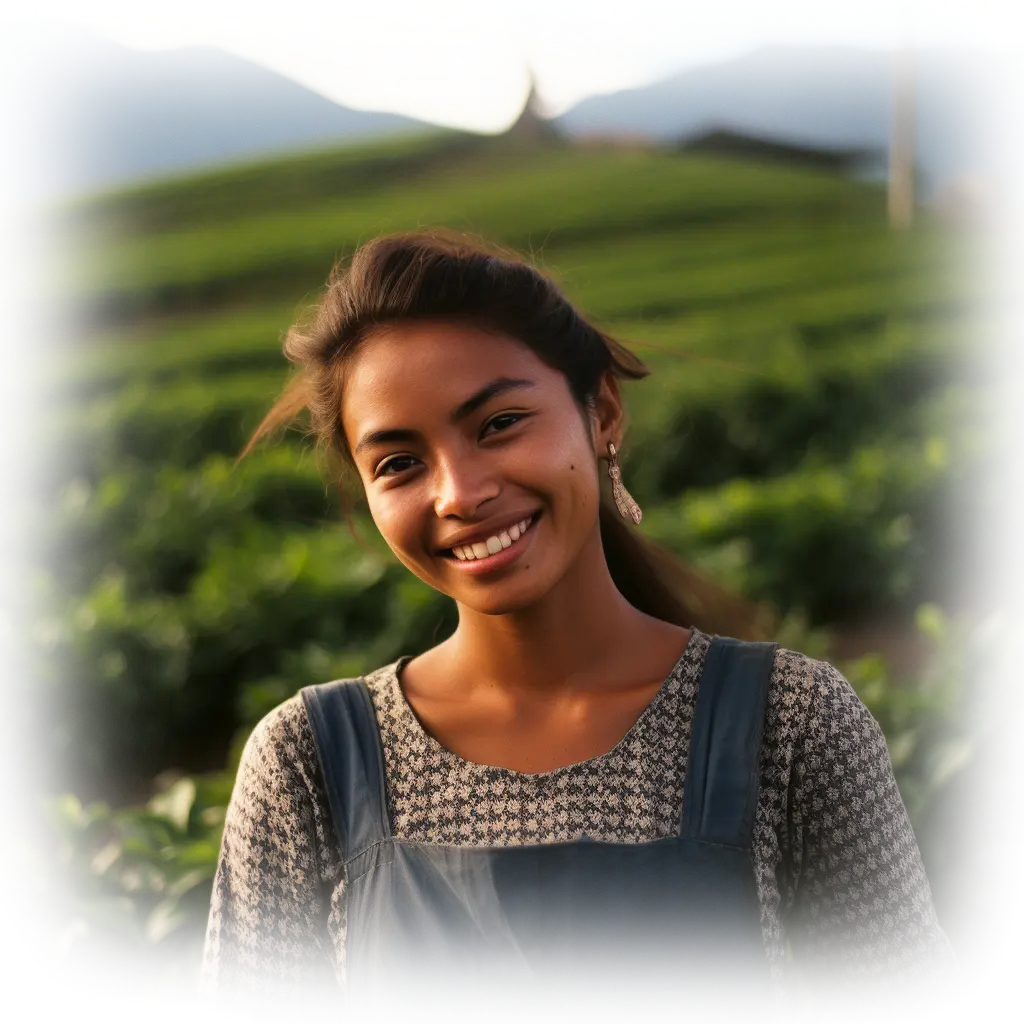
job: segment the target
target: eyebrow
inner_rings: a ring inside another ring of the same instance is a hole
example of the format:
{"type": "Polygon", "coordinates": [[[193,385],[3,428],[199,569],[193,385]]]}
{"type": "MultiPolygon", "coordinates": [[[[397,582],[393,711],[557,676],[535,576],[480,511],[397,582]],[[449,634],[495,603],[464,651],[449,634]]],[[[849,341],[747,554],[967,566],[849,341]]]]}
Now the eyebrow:
{"type": "MultiPolygon", "coordinates": [[[[460,404],[452,413],[450,419],[452,423],[457,423],[470,415],[494,398],[513,390],[535,387],[537,382],[527,379],[505,378],[497,378],[480,389],[460,404]]],[[[353,456],[374,445],[397,442],[413,441],[419,436],[417,431],[406,428],[393,428],[372,431],[363,436],[353,450],[353,456]]]]}

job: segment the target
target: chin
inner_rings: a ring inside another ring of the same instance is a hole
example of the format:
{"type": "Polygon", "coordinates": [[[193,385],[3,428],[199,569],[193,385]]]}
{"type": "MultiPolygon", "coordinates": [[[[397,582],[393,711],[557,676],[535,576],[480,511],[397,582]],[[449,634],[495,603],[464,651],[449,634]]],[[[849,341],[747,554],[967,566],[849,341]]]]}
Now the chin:
{"type": "Polygon", "coordinates": [[[534,609],[546,599],[550,589],[538,579],[530,581],[528,589],[523,585],[500,588],[496,586],[493,594],[480,592],[467,600],[456,594],[449,595],[460,607],[484,615],[509,615],[534,609]]]}

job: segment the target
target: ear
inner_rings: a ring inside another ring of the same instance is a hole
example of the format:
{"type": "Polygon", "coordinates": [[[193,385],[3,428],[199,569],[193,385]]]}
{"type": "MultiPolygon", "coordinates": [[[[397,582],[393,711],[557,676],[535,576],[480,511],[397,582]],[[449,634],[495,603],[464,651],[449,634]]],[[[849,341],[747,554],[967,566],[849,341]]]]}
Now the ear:
{"type": "Polygon", "coordinates": [[[606,371],[602,376],[598,391],[590,408],[591,431],[596,454],[600,457],[607,457],[609,442],[613,443],[618,450],[621,446],[621,440],[624,424],[624,410],[617,380],[613,373],[606,371]]]}

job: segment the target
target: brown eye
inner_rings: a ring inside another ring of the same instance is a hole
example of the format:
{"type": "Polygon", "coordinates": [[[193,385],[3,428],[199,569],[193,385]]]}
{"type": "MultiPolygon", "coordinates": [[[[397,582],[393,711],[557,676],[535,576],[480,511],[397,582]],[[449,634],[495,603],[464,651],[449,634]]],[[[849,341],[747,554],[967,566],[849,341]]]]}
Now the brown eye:
{"type": "MultiPolygon", "coordinates": [[[[415,457],[410,455],[395,455],[381,463],[377,468],[377,476],[395,476],[407,471],[400,469],[395,473],[388,473],[387,470],[393,467],[395,463],[417,461],[415,457]]],[[[511,419],[512,423],[502,429],[507,430],[525,417],[526,413],[500,413],[485,423],[484,429],[501,420],[511,419]]]]}
{"type": "Polygon", "coordinates": [[[388,459],[388,461],[382,464],[380,468],[377,472],[377,476],[386,476],[385,470],[393,466],[397,462],[407,462],[414,457],[410,455],[397,455],[392,459],[388,459]]]}
{"type": "MultiPolygon", "coordinates": [[[[523,417],[524,413],[499,413],[494,419],[487,424],[488,428],[492,423],[496,423],[500,420],[507,420],[510,416],[513,422],[509,426],[519,422],[523,417]]],[[[508,430],[508,426],[504,429],[508,430]]]]}

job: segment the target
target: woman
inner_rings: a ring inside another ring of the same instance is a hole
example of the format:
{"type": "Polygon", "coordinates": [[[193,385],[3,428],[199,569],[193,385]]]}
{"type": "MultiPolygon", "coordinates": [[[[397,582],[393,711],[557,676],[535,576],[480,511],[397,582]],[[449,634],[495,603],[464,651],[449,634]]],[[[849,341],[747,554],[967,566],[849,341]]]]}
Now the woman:
{"type": "Polygon", "coordinates": [[[736,610],[690,580],[668,577],[669,562],[632,532],[641,513],[622,484],[623,407],[617,382],[647,373],[639,359],[585,321],[548,279],[518,260],[448,236],[414,232],[370,241],[333,275],[310,329],[290,331],[284,351],[302,371],[257,431],[255,442],[308,407],[315,433],[356,472],[375,523],[399,561],[458,605],[458,627],[447,641],[353,681],[310,688],[276,708],[257,726],[245,748],[226,824],[207,937],[205,976],[220,983],[309,985],[319,977],[357,989],[390,978],[552,980],[652,977],[721,977],[787,976],[816,967],[877,979],[942,961],[946,946],[880,729],[836,669],[788,650],[716,640],[704,632],[736,610]],[[610,477],[614,507],[600,499],[604,474],[610,477]]]}

